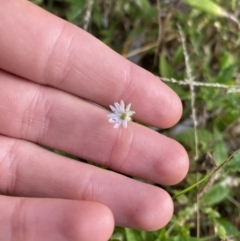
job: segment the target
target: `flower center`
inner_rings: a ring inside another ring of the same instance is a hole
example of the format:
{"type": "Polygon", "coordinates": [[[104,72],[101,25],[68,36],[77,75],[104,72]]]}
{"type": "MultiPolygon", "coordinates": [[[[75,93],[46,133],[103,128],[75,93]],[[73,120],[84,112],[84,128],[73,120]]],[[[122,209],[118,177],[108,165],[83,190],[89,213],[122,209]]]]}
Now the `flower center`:
{"type": "Polygon", "coordinates": [[[128,115],[124,112],[123,112],[120,117],[122,120],[126,120],[125,119],[127,116],[128,115]]]}

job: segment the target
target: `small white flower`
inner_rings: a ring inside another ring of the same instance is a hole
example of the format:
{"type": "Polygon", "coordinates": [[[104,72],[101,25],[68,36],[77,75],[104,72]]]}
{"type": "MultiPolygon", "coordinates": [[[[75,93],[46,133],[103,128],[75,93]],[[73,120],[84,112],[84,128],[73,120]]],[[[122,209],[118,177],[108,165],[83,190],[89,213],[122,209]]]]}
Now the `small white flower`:
{"type": "Polygon", "coordinates": [[[135,112],[130,110],[131,104],[131,103],[126,106],[126,109],[124,103],[122,99],[120,102],[120,104],[116,102],[115,101],[114,106],[110,105],[110,109],[111,109],[113,113],[109,114],[108,115],[110,124],[111,123],[115,123],[114,128],[117,128],[122,124],[124,128],[127,128],[127,123],[132,120],[132,116],[135,112]]]}

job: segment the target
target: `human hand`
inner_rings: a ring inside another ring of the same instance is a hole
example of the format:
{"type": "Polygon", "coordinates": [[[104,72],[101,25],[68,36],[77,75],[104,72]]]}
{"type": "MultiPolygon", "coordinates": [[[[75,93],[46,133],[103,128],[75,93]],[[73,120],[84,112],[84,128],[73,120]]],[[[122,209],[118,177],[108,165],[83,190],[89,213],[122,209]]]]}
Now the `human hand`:
{"type": "Polygon", "coordinates": [[[173,210],[172,200],[168,194],[160,188],[134,180],[120,174],[75,161],[48,151],[35,144],[39,144],[58,149],[108,167],[118,172],[150,181],[166,185],[176,184],[184,178],[188,169],[188,157],[182,146],[173,140],[136,123],[130,123],[127,129],[122,128],[114,129],[107,117],[108,111],[102,108],[122,99],[127,103],[132,103],[132,110],[136,111],[134,119],[157,127],[164,128],[172,126],[179,120],[182,110],[181,102],[174,92],[150,73],[135,65],[114,52],[88,33],[48,13],[27,1],[21,0],[1,1],[0,10],[0,115],[0,193],[0,234],[1,240],[7,241],[14,240],[55,241],[75,240],[100,241],[109,239],[115,224],[145,230],[154,230],[162,227],[170,220],[173,210]]]}

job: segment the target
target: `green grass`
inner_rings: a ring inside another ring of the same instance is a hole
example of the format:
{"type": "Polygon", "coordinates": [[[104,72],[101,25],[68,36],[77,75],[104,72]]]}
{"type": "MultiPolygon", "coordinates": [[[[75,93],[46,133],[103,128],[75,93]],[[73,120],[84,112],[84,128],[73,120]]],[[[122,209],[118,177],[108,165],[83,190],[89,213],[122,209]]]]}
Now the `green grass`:
{"type": "MultiPolygon", "coordinates": [[[[193,185],[210,173],[240,147],[240,129],[239,110],[240,102],[238,86],[240,82],[240,30],[237,22],[240,14],[240,8],[237,0],[216,0],[211,2],[204,0],[199,4],[194,0],[179,1],[175,0],[160,0],[160,14],[157,9],[156,1],[144,0],[124,0],[120,1],[94,0],[91,19],[88,24],[88,31],[115,50],[137,64],[157,75],[163,77],[167,84],[177,92],[182,100],[184,108],[183,115],[178,125],[163,132],[182,143],[187,150],[190,157],[191,163],[189,174],[182,183],[173,187],[165,187],[172,196],[193,185]],[[195,129],[191,116],[199,123],[195,129]],[[191,85],[185,79],[195,77],[191,85]],[[182,38],[178,26],[181,26],[182,38]],[[183,51],[185,45],[187,52],[183,51]],[[159,24],[161,27],[159,36],[159,24]],[[158,22],[159,13],[161,17],[158,22]]],[[[166,227],[156,232],[146,232],[116,227],[112,240],[125,241],[153,241],[236,240],[240,239],[240,194],[239,190],[240,164],[240,152],[237,152],[234,157],[206,182],[177,197],[174,201],[175,207],[174,217],[166,227]]],[[[57,15],[81,27],[86,25],[85,19],[87,0],[35,0],[34,2],[57,15]]]]}

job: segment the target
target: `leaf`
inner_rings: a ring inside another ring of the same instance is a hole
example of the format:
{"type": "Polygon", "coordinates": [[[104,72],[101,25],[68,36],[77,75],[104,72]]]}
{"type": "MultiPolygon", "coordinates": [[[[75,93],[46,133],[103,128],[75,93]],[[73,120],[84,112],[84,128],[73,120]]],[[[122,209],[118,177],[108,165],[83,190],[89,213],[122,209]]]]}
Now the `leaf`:
{"type": "Polygon", "coordinates": [[[183,0],[192,7],[202,11],[209,14],[217,16],[224,16],[223,14],[224,12],[222,8],[220,6],[213,2],[209,0],[183,0]]]}
{"type": "Polygon", "coordinates": [[[227,148],[224,142],[220,142],[214,146],[214,159],[215,159],[217,164],[219,164],[223,162],[227,157],[227,148]]]}
{"type": "Polygon", "coordinates": [[[218,219],[218,222],[225,228],[227,235],[240,236],[240,233],[238,229],[231,223],[228,220],[224,219],[218,219]]]}
{"type": "MultiPolygon", "coordinates": [[[[175,136],[175,139],[180,142],[186,146],[190,147],[193,151],[195,147],[195,140],[194,133],[194,129],[189,129],[175,136]]],[[[197,132],[200,145],[201,143],[204,147],[205,146],[210,142],[212,141],[212,135],[209,131],[201,129],[198,129],[197,132]]]]}
{"type": "Polygon", "coordinates": [[[215,142],[214,149],[214,159],[215,159],[217,164],[219,164],[226,160],[228,156],[228,151],[225,142],[224,142],[222,134],[215,128],[214,129],[214,138],[215,142]]]}
{"type": "Polygon", "coordinates": [[[234,65],[232,64],[236,64],[236,60],[235,56],[231,53],[227,52],[225,52],[223,56],[220,57],[220,69],[222,70],[228,68],[228,67],[234,65]]]}
{"type": "Polygon", "coordinates": [[[240,150],[238,150],[230,162],[228,166],[228,170],[235,171],[233,172],[238,172],[240,169],[240,150]]]}
{"type": "Polygon", "coordinates": [[[183,49],[181,45],[176,49],[176,50],[173,55],[172,60],[173,64],[175,65],[182,64],[183,60],[184,62],[184,58],[183,49]]]}
{"type": "Polygon", "coordinates": [[[214,226],[214,230],[216,234],[217,234],[220,239],[225,239],[226,237],[226,231],[224,227],[220,224],[217,222],[215,222],[214,226]]]}
{"type": "Polygon", "coordinates": [[[173,240],[174,241],[205,241],[210,240],[209,237],[200,238],[190,237],[184,237],[176,236],[178,237],[174,237],[173,240]]]}
{"type": "Polygon", "coordinates": [[[186,238],[185,241],[206,241],[210,240],[210,237],[198,238],[192,237],[188,237],[190,238],[186,238]]]}
{"type": "Polygon", "coordinates": [[[237,64],[233,64],[235,65],[231,65],[224,69],[223,69],[220,71],[216,80],[216,82],[223,83],[227,83],[233,79],[234,78],[233,74],[234,76],[234,72],[237,66],[237,64]]]}
{"type": "Polygon", "coordinates": [[[150,6],[150,5],[149,1],[145,0],[139,0],[137,1],[143,11],[145,11],[149,10],[150,6]]]}
{"type": "Polygon", "coordinates": [[[221,202],[222,201],[228,196],[229,192],[229,188],[223,186],[218,183],[211,187],[211,189],[205,193],[201,201],[202,205],[207,206],[211,206],[221,202]]]}
{"type": "Polygon", "coordinates": [[[160,76],[167,78],[169,78],[173,77],[173,71],[170,65],[165,57],[166,56],[161,55],[159,61],[159,68],[160,76]]]}
{"type": "Polygon", "coordinates": [[[125,228],[125,232],[127,241],[143,241],[142,236],[141,238],[141,233],[139,231],[128,228],[125,228]]]}

